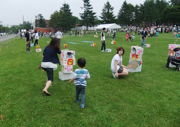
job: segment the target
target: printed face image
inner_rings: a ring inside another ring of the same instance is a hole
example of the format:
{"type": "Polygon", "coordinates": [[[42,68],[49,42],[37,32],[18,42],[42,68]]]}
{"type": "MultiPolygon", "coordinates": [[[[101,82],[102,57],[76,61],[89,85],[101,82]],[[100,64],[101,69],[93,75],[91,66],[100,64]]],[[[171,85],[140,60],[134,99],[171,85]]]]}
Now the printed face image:
{"type": "Polygon", "coordinates": [[[137,60],[139,58],[139,54],[138,56],[136,48],[132,48],[132,55],[131,56],[133,60],[137,60]]]}

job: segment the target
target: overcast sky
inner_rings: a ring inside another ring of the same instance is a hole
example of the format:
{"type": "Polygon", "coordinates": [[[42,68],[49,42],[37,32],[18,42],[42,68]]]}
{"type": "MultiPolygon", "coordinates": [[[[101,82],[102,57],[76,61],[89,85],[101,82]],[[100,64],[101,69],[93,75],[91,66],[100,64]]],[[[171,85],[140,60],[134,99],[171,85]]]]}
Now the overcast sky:
{"type": "MultiPolygon", "coordinates": [[[[0,24],[7,25],[17,25],[23,22],[23,18],[24,16],[24,20],[27,21],[33,22],[35,18],[36,15],[40,13],[47,19],[49,19],[51,14],[55,11],[58,10],[59,10],[63,3],[68,3],[70,6],[71,11],[75,17],[76,16],[79,17],[79,13],[83,12],[82,11],[80,7],[83,7],[83,0],[0,0],[0,24]]],[[[105,3],[108,1],[108,0],[90,0],[90,3],[93,7],[94,12],[96,12],[96,14],[98,17],[100,16],[105,3]]],[[[118,16],[117,15],[121,7],[124,0],[109,0],[109,2],[114,8],[114,15],[118,16]]],[[[128,4],[129,3],[130,3],[134,5],[138,4],[144,4],[142,3],[146,0],[126,0],[128,4]]]]}

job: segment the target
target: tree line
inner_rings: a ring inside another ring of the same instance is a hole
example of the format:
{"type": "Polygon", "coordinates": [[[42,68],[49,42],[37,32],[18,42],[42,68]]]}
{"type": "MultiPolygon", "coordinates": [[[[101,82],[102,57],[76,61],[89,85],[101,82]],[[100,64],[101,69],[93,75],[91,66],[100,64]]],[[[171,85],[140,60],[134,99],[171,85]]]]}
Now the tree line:
{"type": "Polygon", "coordinates": [[[32,23],[28,22],[29,21],[24,21],[22,24],[16,25],[11,26],[11,27],[0,25],[0,33],[18,33],[20,29],[33,29],[32,23]]]}
{"type": "Polygon", "coordinates": [[[93,8],[91,4],[90,5],[90,0],[83,0],[84,4],[83,5],[83,11],[80,15],[80,19],[72,15],[69,4],[63,4],[60,10],[55,12],[51,15],[50,22],[50,26],[54,28],[59,28],[63,31],[69,30],[77,24],[86,26],[87,28],[101,23],[116,23],[122,25],[136,25],[138,26],[143,24],[146,25],[150,25],[155,24],[153,25],[166,24],[180,24],[180,0],[170,0],[172,1],[168,2],[165,0],[147,0],[142,4],[133,6],[131,3],[126,3],[128,2],[124,1],[121,7],[117,16],[113,14],[113,8],[109,1],[106,2],[102,10],[101,16],[98,18],[93,10],[93,8]]]}
{"type": "MultiPolygon", "coordinates": [[[[83,0],[83,8],[82,6],[83,11],[80,15],[80,19],[77,17],[72,15],[72,13],[69,4],[65,3],[62,6],[59,11],[55,11],[52,15],[51,13],[50,19],[48,25],[42,14],[38,14],[35,21],[36,27],[48,27],[46,26],[51,27],[55,29],[58,29],[62,31],[67,31],[76,26],[80,26],[84,25],[88,30],[88,27],[94,26],[101,23],[116,23],[122,25],[134,25],[138,26],[143,25],[153,25],[151,24],[157,25],[164,24],[171,25],[173,24],[180,25],[180,0],[171,0],[168,2],[165,0],[147,0],[142,4],[133,6],[131,3],[127,3],[126,0],[123,3],[118,13],[118,15],[114,15],[113,11],[114,9],[108,0],[106,3],[105,3],[100,17],[97,17],[90,2],[90,0],[83,0]]],[[[30,29],[32,26],[29,22],[25,22],[18,27],[21,27],[23,26],[30,29]]],[[[14,30],[18,26],[13,26],[14,30]]],[[[1,25],[0,27],[0,33],[1,31],[1,25]]]]}

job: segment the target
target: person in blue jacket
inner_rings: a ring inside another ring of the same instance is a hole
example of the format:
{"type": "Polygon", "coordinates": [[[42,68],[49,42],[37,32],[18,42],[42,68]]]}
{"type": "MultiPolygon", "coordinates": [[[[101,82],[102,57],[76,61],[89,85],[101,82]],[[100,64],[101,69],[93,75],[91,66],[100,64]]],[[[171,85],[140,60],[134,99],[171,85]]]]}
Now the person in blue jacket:
{"type": "Polygon", "coordinates": [[[146,41],[146,37],[148,34],[145,28],[144,28],[142,32],[141,31],[142,38],[141,45],[142,47],[145,46],[146,41]]]}
{"type": "Polygon", "coordinates": [[[53,71],[57,69],[58,64],[60,64],[59,60],[58,55],[59,54],[61,53],[60,46],[60,39],[54,38],[52,38],[51,43],[50,41],[49,45],[46,46],[43,52],[43,59],[41,63],[41,67],[46,71],[48,80],[47,81],[43,90],[42,90],[45,95],[49,96],[52,95],[48,92],[48,88],[52,85],[53,79],[53,71]]]}

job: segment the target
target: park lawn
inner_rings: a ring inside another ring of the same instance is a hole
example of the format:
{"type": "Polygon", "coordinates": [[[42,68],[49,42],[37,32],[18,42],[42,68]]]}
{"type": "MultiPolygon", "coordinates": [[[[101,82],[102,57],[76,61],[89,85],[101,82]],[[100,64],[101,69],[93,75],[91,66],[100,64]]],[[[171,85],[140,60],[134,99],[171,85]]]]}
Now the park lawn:
{"type": "MultiPolygon", "coordinates": [[[[74,103],[75,89],[73,84],[58,79],[58,73],[60,69],[55,71],[54,76],[54,85],[48,90],[53,94],[50,97],[42,96],[41,91],[46,80],[46,75],[44,71],[37,69],[42,59],[42,53],[36,53],[33,46],[30,53],[25,53],[25,43],[23,39],[16,38],[5,42],[0,42],[0,127],[180,127],[180,72],[170,69],[165,68],[168,50],[168,44],[176,42],[179,43],[171,34],[162,34],[158,37],[147,38],[147,43],[151,43],[151,48],[145,48],[143,56],[143,65],[141,73],[130,73],[128,77],[124,77],[120,79],[113,79],[110,68],[111,60],[115,53],[117,46],[123,46],[125,49],[125,54],[123,57],[123,64],[127,66],[131,45],[140,45],[140,36],[136,35],[136,39],[132,42],[125,42],[125,33],[121,33],[117,35],[117,45],[110,45],[111,39],[107,37],[107,47],[112,49],[112,53],[100,52],[100,38],[94,38],[92,34],[83,36],[70,36],[66,35],[62,40],[61,45],[61,49],[63,49],[63,44],[67,42],[77,42],[77,45],[69,44],[69,49],[76,50],[76,58],[85,57],[87,61],[86,67],[89,71],[92,78],[88,80],[88,85],[86,91],[86,109],[80,109],[78,104],[74,103]],[[89,43],[84,43],[80,41],[94,41],[98,45],[95,47],[91,47],[89,43]]],[[[43,49],[51,39],[46,38],[42,38],[39,43],[43,49]]],[[[76,64],[73,68],[77,68],[76,64]]]]}

